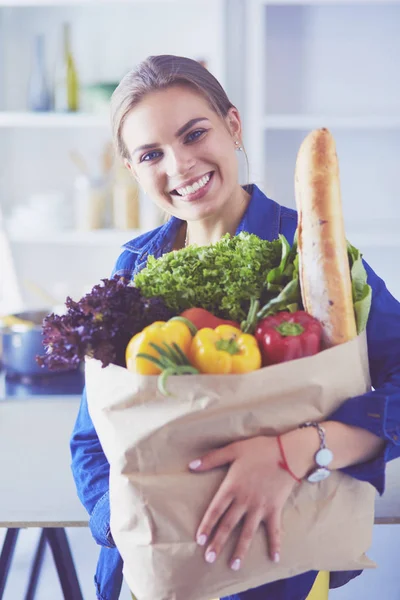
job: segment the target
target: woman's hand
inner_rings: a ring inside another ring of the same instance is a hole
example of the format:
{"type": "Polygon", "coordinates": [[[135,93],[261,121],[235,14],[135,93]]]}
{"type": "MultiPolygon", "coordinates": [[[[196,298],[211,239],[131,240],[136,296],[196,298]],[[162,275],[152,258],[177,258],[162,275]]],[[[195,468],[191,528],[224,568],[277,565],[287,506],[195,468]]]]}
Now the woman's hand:
{"type": "Polygon", "coordinates": [[[207,562],[212,563],[218,558],[233,529],[243,520],[243,524],[237,545],[231,560],[231,568],[235,570],[239,569],[248,551],[254,536],[261,523],[265,525],[267,534],[270,560],[279,562],[281,538],[281,517],[283,508],[293,489],[297,484],[290,474],[278,466],[281,456],[276,437],[259,436],[251,439],[233,443],[223,448],[211,452],[189,465],[192,471],[201,472],[229,464],[230,468],[204,516],[196,535],[197,543],[202,546],[206,545],[205,558],[207,562]]]}
{"type": "MultiPolygon", "coordinates": [[[[295,479],[286,471],[279,466],[282,459],[276,437],[259,436],[251,439],[233,443],[223,448],[210,452],[199,460],[193,461],[189,466],[194,472],[203,472],[221,466],[230,465],[228,472],[204,516],[196,535],[197,543],[202,546],[207,545],[205,556],[206,560],[211,563],[217,559],[233,529],[243,520],[243,524],[238,543],[231,560],[231,567],[235,570],[239,569],[248,551],[255,533],[261,523],[265,524],[268,540],[269,556],[274,562],[279,562],[281,535],[281,517],[284,506],[293,489],[297,484],[295,479]]],[[[321,422],[326,431],[327,445],[332,449],[334,458],[330,466],[331,470],[340,469],[350,465],[370,460],[383,451],[384,441],[366,430],[333,421],[321,422]]],[[[319,447],[319,436],[313,427],[291,430],[280,436],[289,467],[298,478],[302,479],[315,464],[314,457],[319,447]]]]}

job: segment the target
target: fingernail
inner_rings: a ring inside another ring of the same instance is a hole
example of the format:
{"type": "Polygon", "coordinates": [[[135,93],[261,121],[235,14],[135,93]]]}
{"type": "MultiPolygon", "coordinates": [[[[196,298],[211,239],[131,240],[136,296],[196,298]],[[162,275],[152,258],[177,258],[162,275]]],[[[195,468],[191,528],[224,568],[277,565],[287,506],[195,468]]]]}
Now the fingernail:
{"type": "Polygon", "coordinates": [[[241,565],[241,560],[237,558],[232,562],[231,567],[232,570],[237,571],[240,569],[241,565]]]}
{"type": "Polygon", "coordinates": [[[216,554],[214,551],[210,551],[205,554],[205,558],[206,562],[207,562],[211,564],[215,562],[216,558],[216,554]]]}
{"type": "Polygon", "coordinates": [[[202,534],[198,536],[196,540],[198,545],[203,546],[205,545],[207,540],[207,536],[204,534],[202,534]]]}
{"type": "Polygon", "coordinates": [[[190,463],[189,464],[189,468],[194,470],[198,468],[201,464],[201,460],[200,459],[196,459],[198,460],[195,460],[190,463]]]}
{"type": "Polygon", "coordinates": [[[277,551],[274,555],[273,560],[274,563],[278,563],[280,560],[280,555],[277,551]]]}

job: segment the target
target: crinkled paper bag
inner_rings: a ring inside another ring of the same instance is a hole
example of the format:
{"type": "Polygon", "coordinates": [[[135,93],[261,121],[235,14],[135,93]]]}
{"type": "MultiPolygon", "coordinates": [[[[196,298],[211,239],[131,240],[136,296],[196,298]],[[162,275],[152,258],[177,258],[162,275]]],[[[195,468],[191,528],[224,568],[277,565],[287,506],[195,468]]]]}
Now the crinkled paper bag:
{"type": "Polygon", "coordinates": [[[138,376],[121,367],[111,365],[103,369],[99,361],[91,359],[86,362],[86,387],[90,414],[110,466],[111,533],[124,561],[124,577],[137,600],[207,600],[232,594],[276,580],[293,576],[311,570],[353,570],[376,566],[364,555],[371,543],[374,514],[375,490],[369,483],[360,482],[338,471],[317,485],[305,482],[296,487],[284,510],[281,560],[279,564],[272,563],[267,556],[267,540],[264,526],[260,528],[240,571],[234,572],[228,567],[239,531],[234,534],[216,563],[209,565],[204,561],[204,549],[195,544],[195,533],[204,513],[226,473],[226,467],[195,475],[188,470],[188,463],[208,451],[241,439],[261,434],[274,435],[294,428],[305,421],[320,421],[329,415],[346,399],[370,390],[366,338],[364,334],[349,342],[324,351],[314,356],[264,368],[245,375],[208,375],[172,376],[166,382],[172,396],[166,397],[158,393],[156,376],[138,376]]]}

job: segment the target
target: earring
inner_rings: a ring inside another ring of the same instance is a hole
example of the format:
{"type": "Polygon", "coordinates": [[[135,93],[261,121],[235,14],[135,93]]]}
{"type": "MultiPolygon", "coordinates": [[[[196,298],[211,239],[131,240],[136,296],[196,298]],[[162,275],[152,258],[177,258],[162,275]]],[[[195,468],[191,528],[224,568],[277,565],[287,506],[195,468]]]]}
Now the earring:
{"type": "Polygon", "coordinates": [[[236,149],[237,151],[241,151],[244,149],[239,145],[239,141],[236,140],[235,143],[236,147],[237,145],[236,149]]]}

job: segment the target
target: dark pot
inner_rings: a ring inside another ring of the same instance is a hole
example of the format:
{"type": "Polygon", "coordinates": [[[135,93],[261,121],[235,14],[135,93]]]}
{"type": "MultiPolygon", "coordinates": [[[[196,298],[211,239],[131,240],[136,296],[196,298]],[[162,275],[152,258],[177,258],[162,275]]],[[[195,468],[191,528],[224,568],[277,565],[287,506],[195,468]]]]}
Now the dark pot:
{"type": "Polygon", "coordinates": [[[0,330],[2,341],[2,361],[3,367],[7,375],[28,375],[33,376],[54,374],[46,367],[40,367],[35,360],[35,356],[45,354],[45,349],[42,343],[42,325],[43,319],[51,312],[50,308],[48,311],[42,310],[27,311],[11,315],[30,323],[17,323],[1,327],[0,330]]]}

